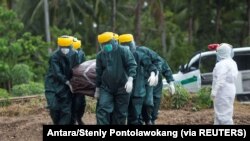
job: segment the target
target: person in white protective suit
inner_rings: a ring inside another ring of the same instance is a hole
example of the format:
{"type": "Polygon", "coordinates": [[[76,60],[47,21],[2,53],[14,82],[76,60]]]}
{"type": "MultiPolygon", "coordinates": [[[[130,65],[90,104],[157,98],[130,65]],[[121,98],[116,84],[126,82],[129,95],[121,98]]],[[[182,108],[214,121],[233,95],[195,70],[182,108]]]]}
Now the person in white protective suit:
{"type": "Polygon", "coordinates": [[[216,49],[217,53],[217,62],[213,71],[213,76],[212,91],[211,95],[214,102],[214,124],[217,125],[230,125],[234,124],[233,121],[233,106],[236,92],[236,88],[235,83],[237,78],[238,72],[238,70],[236,62],[232,59],[233,55],[232,45],[225,43],[223,43],[216,49]]]}

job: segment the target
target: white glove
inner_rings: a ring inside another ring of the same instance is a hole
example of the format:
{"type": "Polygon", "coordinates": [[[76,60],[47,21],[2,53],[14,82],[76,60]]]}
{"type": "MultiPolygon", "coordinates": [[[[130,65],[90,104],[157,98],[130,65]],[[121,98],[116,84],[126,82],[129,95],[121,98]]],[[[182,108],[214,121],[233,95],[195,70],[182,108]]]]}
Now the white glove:
{"type": "Polygon", "coordinates": [[[173,82],[170,82],[169,87],[169,91],[171,94],[172,95],[176,94],[175,93],[175,87],[173,82]]]}
{"type": "Polygon", "coordinates": [[[159,71],[157,71],[156,78],[154,84],[155,87],[158,83],[159,79],[159,71]]]}
{"type": "Polygon", "coordinates": [[[151,72],[151,74],[148,80],[149,86],[154,86],[156,77],[154,72],[151,72]]]}
{"type": "Polygon", "coordinates": [[[100,93],[100,88],[96,87],[95,93],[94,94],[94,98],[99,99],[100,93]]]}
{"type": "Polygon", "coordinates": [[[127,83],[126,81],[125,88],[127,93],[131,93],[132,92],[133,84],[133,78],[131,77],[129,77],[127,83]]]}
{"type": "Polygon", "coordinates": [[[69,81],[65,81],[67,82],[65,84],[69,86],[71,92],[74,93],[73,90],[72,86],[69,81]]]}

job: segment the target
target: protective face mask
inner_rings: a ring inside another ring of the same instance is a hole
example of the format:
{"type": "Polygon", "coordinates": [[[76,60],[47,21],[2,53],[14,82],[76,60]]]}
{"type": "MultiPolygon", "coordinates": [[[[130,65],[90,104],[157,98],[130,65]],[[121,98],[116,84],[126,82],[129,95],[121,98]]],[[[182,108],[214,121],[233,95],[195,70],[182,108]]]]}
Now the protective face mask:
{"type": "Polygon", "coordinates": [[[106,52],[108,52],[112,51],[112,44],[107,44],[103,46],[103,50],[106,52]]]}
{"type": "Polygon", "coordinates": [[[67,54],[69,53],[69,48],[61,48],[61,52],[66,55],[67,54]]]}

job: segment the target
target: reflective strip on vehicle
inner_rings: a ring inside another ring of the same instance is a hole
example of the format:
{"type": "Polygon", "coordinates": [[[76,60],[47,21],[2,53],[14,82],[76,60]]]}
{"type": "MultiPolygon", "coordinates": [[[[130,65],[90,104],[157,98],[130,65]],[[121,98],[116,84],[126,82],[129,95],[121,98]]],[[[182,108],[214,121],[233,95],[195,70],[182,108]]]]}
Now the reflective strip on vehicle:
{"type": "Polygon", "coordinates": [[[181,84],[184,85],[190,83],[196,82],[197,80],[197,76],[192,76],[194,77],[191,77],[181,81],[181,84]]]}

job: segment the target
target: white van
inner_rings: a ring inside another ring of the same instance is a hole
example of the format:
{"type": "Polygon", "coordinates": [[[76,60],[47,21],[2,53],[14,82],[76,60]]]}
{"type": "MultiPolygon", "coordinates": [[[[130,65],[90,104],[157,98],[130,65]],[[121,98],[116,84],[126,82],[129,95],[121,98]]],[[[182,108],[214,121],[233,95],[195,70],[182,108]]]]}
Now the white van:
{"type": "MultiPolygon", "coordinates": [[[[212,72],[214,67],[216,63],[216,51],[207,51],[203,52],[200,52],[194,55],[187,64],[179,66],[179,71],[178,73],[173,75],[174,78],[176,82],[181,84],[189,91],[194,93],[198,91],[202,86],[211,86],[212,84],[212,72]]],[[[234,57],[233,58],[236,62],[238,66],[239,74],[236,85],[236,96],[239,101],[250,101],[250,47],[242,47],[238,48],[233,48],[234,53],[234,57]]],[[[167,85],[166,81],[164,81],[164,84],[167,85]]]]}

